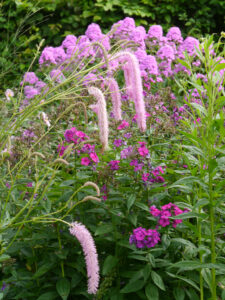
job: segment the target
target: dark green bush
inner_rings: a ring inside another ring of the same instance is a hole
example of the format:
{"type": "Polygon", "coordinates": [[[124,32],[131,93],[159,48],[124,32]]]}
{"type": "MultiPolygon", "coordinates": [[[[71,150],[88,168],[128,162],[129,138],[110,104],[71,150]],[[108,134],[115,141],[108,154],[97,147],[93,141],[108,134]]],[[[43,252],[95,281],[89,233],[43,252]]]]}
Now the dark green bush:
{"type": "Polygon", "coordinates": [[[3,0],[0,4],[0,30],[1,34],[0,49],[0,77],[2,90],[12,85],[12,81],[17,83],[16,79],[27,69],[33,57],[36,50],[36,46],[44,37],[45,41],[45,45],[55,46],[60,44],[64,36],[71,33],[77,35],[84,34],[86,28],[90,23],[95,22],[100,24],[101,28],[108,30],[113,23],[127,16],[131,16],[135,18],[137,25],[144,25],[147,30],[151,24],[161,24],[165,30],[172,26],[179,26],[182,30],[184,36],[188,34],[194,35],[198,35],[209,33],[220,33],[224,28],[225,0],[195,0],[191,1],[187,0],[90,0],[42,0],[38,1],[30,0],[3,0]]]}

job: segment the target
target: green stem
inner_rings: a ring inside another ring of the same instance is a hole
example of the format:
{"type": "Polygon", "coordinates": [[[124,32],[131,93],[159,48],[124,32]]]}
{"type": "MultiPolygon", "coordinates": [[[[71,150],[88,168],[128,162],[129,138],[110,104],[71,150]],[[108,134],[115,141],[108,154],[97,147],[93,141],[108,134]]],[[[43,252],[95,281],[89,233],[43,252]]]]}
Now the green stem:
{"type": "MultiPolygon", "coordinates": [[[[57,224],[57,234],[59,245],[60,252],[62,249],[61,238],[60,237],[59,224],[57,224]]],[[[62,277],[65,277],[64,267],[64,263],[65,262],[61,261],[61,265],[62,277]]]]}

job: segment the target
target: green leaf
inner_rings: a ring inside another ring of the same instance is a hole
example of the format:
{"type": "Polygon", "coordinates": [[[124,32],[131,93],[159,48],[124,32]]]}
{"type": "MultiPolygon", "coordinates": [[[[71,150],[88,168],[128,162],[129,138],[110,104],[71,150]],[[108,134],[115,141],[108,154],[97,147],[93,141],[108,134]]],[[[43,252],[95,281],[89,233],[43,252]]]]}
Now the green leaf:
{"type": "Polygon", "coordinates": [[[185,298],[185,293],[183,289],[179,287],[175,287],[173,291],[173,293],[175,300],[184,300],[185,298]]]}
{"type": "Polygon", "coordinates": [[[145,284],[144,280],[138,280],[134,282],[130,282],[119,292],[124,293],[130,293],[135,292],[143,288],[144,284],[145,284]]]}
{"type": "Polygon", "coordinates": [[[133,205],[136,199],[136,195],[135,194],[131,194],[127,201],[127,207],[129,212],[130,209],[133,205]]]}
{"type": "Polygon", "coordinates": [[[160,275],[154,271],[152,271],[151,274],[152,279],[155,284],[162,290],[165,291],[165,287],[162,279],[160,275]]]}
{"type": "Polygon", "coordinates": [[[100,235],[105,234],[113,231],[113,226],[111,225],[102,225],[98,226],[95,232],[96,237],[98,235],[100,235]]]}
{"type": "Polygon", "coordinates": [[[56,284],[56,289],[58,293],[61,297],[63,300],[67,300],[68,297],[70,292],[70,284],[69,280],[65,278],[62,278],[58,280],[56,284]]]}
{"type": "Polygon", "coordinates": [[[10,256],[5,254],[2,254],[0,257],[0,262],[3,262],[10,259],[10,256]]]}
{"type": "Polygon", "coordinates": [[[193,287],[197,290],[200,291],[199,287],[196,285],[196,283],[189,279],[188,278],[177,275],[167,272],[166,273],[171,277],[176,278],[181,280],[187,283],[193,287]]]}
{"type": "Polygon", "coordinates": [[[148,300],[158,300],[159,298],[159,293],[158,289],[155,285],[151,284],[148,284],[145,288],[145,293],[148,300]]]}
{"type": "Polygon", "coordinates": [[[53,266],[53,263],[47,263],[43,265],[36,271],[36,272],[33,276],[34,280],[35,279],[43,275],[49,271],[53,266]]]}
{"type": "Polygon", "coordinates": [[[150,264],[146,264],[146,266],[142,269],[145,282],[147,281],[149,277],[151,272],[151,268],[150,264]]]}
{"type": "Polygon", "coordinates": [[[135,214],[130,214],[128,217],[128,218],[135,227],[137,224],[137,215],[135,214]]]}
{"type": "Polygon", "coordinates": [[[219,71],[218,72],[223,69],[225,69],[225,63],[219,63],[213,70],[213,74],[215,71],[219,71]]]}
{"type": "Polygon", "coordinates": [[[190,63],[189,65],[186,61],[179,59],[177,59],[178,62],[189,70],[191,70],[191,68],[190,63]]]}
{"type": "Polygon", "coordinates": [[[118,261],[119,260],[115,257],[111,255],[109,255],[109,257],[108,255],[106,259],[105,259],[102,271],[102,273],[104,276],[110,272],[116,265],[118,261]]]}
{"type": "Polygon", "coordinates": [[[136,206],[142,209],[143,210],[144,210],[148,212],[149,212],[149,207],[146,205],[142,203],[138,202],[136,202],[135,205],[136,206]]]}
{"type": "Polygon", "coordinates": [[[195,249],[196,249],[196,247],[193,243],[188,240],[187,240],[180,238],[174,238],[170,241],[172,242],[176,242],[180,244],[182,244],[186,246],[191,247],[195,249]]]}
{"type": "Polygon", "coordinates": [[[225,265],[223,264],[201,263],[198,261],[189,261],[185,260],[187,261],[181,261],[174,264],[169,268],[171,268],[175,267],[176,268],[180,268],[180,270],[190,270],[201,269],[206,268],[213,269],[213,268],[218,270],[224,273],[225,275],[225,265]]]}
{"type": "Polygon", "coordinates": [[[187,212],[188,213],[183,213],[173,217],[170,218],[173,219],[180,219],[184,220],[182,219],[196,218],[205,219],[207,218],[207,214],[203,213],[187,212]]]}
{"type": "Polygon", "coordinates": [[[47,292],[41,295],[36,299],[38,300],[52,300],[58,297],[57,293],[54,291],[50,292],[47,292]]]}

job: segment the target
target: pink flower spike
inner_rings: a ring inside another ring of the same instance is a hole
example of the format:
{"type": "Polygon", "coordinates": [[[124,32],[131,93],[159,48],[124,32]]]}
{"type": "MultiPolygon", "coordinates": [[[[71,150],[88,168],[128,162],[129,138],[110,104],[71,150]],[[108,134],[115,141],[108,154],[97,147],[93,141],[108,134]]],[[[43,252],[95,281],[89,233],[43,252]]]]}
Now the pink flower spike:
{"type": "Polygon", "coordinates": [[[119,121],[122,119],[121,114],[121,95],[119,89],[119,87],[117,81],[113,78],[109,78],[105,80],[104,84],[108,86],[109,88],[110,93],[112,101],[113,109],[113,113],[115,117],[115,120],[119,121]]]}
{"type": "Polygon", "coordinates": [[[100,89],[99,89],[95,87],[88,87],[88,91],[90,95],[92,95],[96,98],[97,102],[97,104],[95,108],[97,108],[98,124],[100,132],[100,140],[103,146],[103,151],[107,149],[108,149],[108,136],[109,132],[108,123],[108,119],[106,106],[106,102],[103,94],[100,89]]]}
{"type": "Polygon", "coordinates": [[[85,256],[86,265],[87,269],[88,283],[88,293],[91,294],[96,294],[98,289],[99,281],[99,268],[98,257],[94,241],[90,233],[84,225],[77,222],[73,222],[75,223],[72,223],[70,229],[69,229],[71,234],[77,238],[81,245],[85,256]]]}
{"type": "Polygon", "coordinates": [[[116,59],[118,61],[122,63],[126,63],[123,67],[125,76],[126,86],[130,95],[133,99],[134,100],[137,117],[137,120],[138,126],[143,133],[146,129],[146,117],[145,104],[143,96],[143,90],[141,74],[139,63],[136,57],[133,53],[126,51],[122,51],[112,56],[112,60],[116,59]]]}

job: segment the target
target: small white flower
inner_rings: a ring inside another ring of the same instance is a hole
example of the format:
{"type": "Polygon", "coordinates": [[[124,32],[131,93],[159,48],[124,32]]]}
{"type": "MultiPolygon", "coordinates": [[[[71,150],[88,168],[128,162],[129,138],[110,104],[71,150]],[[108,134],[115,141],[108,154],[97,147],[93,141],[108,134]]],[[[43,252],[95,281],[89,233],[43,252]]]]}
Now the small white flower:
{"type": "Polygon", "coordinates": [[[8,89],[5,91],[5,95],[8,101],[10,101],[10,99],[14,96],[14,92],[10,89],[8,89]]]}
{"type": "Polygon", "coordinates": [[[41,112],[41,115],[44,122],[49,128],[51,125],[47,115],[45,112],[41,112]]]}

